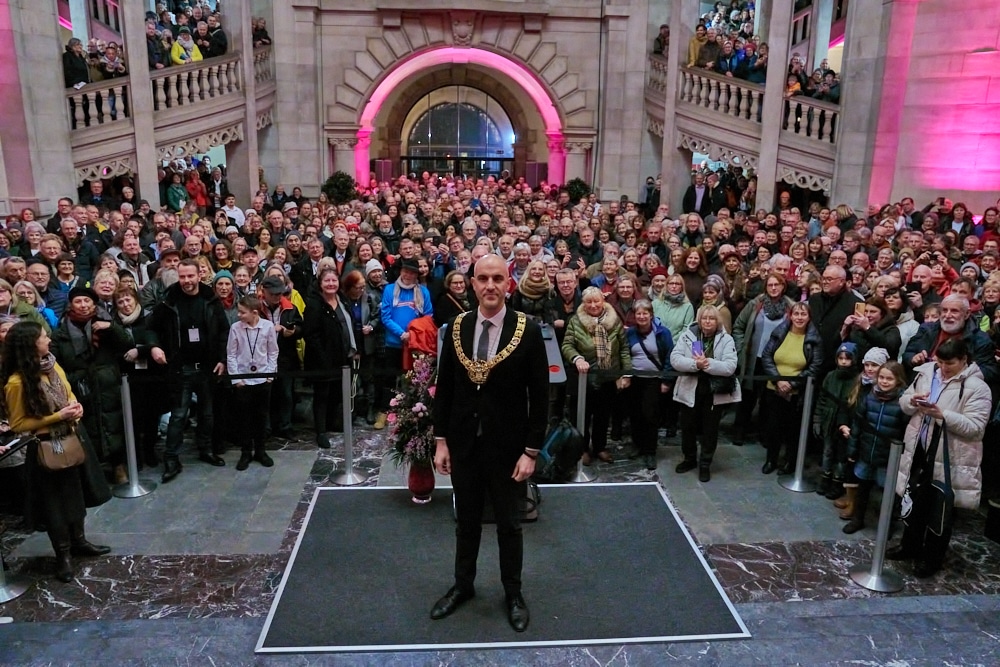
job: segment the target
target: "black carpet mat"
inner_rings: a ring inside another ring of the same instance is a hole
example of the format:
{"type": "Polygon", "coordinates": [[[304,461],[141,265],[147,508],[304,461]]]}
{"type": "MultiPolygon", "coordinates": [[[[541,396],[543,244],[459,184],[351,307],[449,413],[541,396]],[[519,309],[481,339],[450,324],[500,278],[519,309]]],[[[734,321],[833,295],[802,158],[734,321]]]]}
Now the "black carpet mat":
{"type": "Polygon", "coordinates": [[[737,638],[750,636],[655,483],[542,486],[539,522],[525,525],[524,594],[532,614],[527,632],[514,633],[505,618],[494,525],[485,525],[476,585],[477,596],[445,620],[432,621],[428,611],[453,583],[454,533],[450,489],[438,489],[430,505],[415,506],[404,488],[319,489],[258,642],[257,652],[353,651],[607,644],[737,638]]]}

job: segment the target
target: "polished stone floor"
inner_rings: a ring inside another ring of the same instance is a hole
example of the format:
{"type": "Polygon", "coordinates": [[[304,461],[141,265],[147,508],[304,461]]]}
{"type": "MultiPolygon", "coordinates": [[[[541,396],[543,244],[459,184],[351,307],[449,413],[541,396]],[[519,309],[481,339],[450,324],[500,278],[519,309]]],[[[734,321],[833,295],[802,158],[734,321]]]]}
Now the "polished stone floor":
{"type": "MultiPolygon", "coordinates": [[[[254,656],[253,649],[316,486],[331,486],[331,476],[343,461],[343,444],[336,440],[332,450],[317,450],[304,429],[298,438],[270,442],[275,468],[235,472],[232,452],[226,468],[213,468],[187,458],[182,476],[143,499],[115,500],[89,514],[90,535],[114,546],[113,555],[80,561],[79,576],[72,584],[60,584],[49,576],[53,564],[44,535],[23,535],[9,516],[1,544],[11,571],[35,582],[26,595],[0,607],[0,616],[13,620],[0,626],[0,665],[89,664],[197,665],[285,664],[404,665],[656,665],[679,662],[709,665],[996,665],[1000,644],[1000,546],[984,538],[982,516],[961,512],[945,570],[928,580],[916,580],[903,565],[905,589],[894,595],[873,594],[850,581],[849,568],[869,560],[875,526],[848,537],[830,502],[813,493],[792,493],[759,472],[764,450],[752,443],[738,449],[722,438],[709,484],[699,483],[694,472],[679,476],[672,471],[681,456],[674,438],[659,448],[657,471],[651,472],[625,457],[622,447],[612,448],[618,462],[594,466],[600,482],[660,481],[753,635],[749,641],[426,653],[254,656]]],[[[386,434],[358,427],[354,461],[371,476],[364,484],[394,486],[405,484],[404,475],[387,460],[386,434]]],[[[528,596],[544,594],[544,585],[526,582],[528,596]]],[[[438,490],[434,500],[447,502],[447,490],[438,490]]],[[[597,512],[594,520],[622,520],[628,517],[603,517],[597,512]]],[[[306,613],[335,613],[340,610],[302,610],[306,613]]],[[[616,576],[614,570],[594,576],[616,576]]]]}

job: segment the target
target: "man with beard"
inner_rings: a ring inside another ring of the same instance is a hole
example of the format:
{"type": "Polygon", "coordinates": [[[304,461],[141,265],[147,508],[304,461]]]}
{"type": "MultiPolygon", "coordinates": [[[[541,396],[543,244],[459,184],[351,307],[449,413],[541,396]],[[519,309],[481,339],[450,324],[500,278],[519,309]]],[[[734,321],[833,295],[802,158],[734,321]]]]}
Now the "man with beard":
{"type": "Polygon", "coordinates": [[[988,334],[980,329],[977,323],[970,316],[971,308],[968,300],[961,296],[949,295],[940,302],[940,318],[938,322],[925,323],[909,341],[902,357],[904,365],[910,371],[930,360],[934,360],[936,351],[943,342],[951,338],[963,338],[970,353],[970,362],[975,362],[979,367],[985,381],[995,392],[1000,384],[1000,370],[994,356],[994,347],[988,334]]]}
{"type": "Polygon", "coordinates": [[[67,306],[68,301],[67,294],[52,286],[53,276],[48,266],[43,260],[36,258],[29,258],[26,263],[26,279],[35,286],[47,307],[51,309],[57,318],[61,318],[67,306]]]}
{"type": "Polygon", "coordinates": [[[150,313],[156,305],[160,303],[166,295],[169,288],[178,281],[177,270],[181,260],[180,253],[176,248],[167,248],[161,252],[155,277],[149,280],[142,288],[139,295],[141,305],[146,313],[150,313]]]}
{"type": "Polygon", "coordinates": [[[225,461],[212,451],[213,409],[212,375],[224,374],[229,327],[221,302],[210,287],[199,282],[199,264],[191,258],[181,262],[177,270],[177,284],[168,288],[166,296],[153,310],[148,325],[152,340],[151,359],[159,365],[168,365],[175,380],[170,386],[172,408],[168,424],[162,481],[166,483],[174,479],[182,470],[179,457],[184,427],[187,421],[194,393],[198,398],[197,406],[198,412],[196,441],[201,461],[217,467],[225,466],[225,461]]]}

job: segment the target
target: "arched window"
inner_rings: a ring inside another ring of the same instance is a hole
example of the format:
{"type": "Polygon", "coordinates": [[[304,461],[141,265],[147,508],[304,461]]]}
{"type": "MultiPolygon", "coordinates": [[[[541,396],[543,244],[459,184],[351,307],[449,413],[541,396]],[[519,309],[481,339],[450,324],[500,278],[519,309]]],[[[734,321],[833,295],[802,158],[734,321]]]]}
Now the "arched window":
{"type": "Polygon", "coordinates": [[[410,112],[409,117],[418,116],[408,132],[406,153],[411,156],[462,157],[512,157],[515,137],[507,114],[496,100],[479,90],[463,86],[449,86],[431,92],[419,101],[410,112]]]}

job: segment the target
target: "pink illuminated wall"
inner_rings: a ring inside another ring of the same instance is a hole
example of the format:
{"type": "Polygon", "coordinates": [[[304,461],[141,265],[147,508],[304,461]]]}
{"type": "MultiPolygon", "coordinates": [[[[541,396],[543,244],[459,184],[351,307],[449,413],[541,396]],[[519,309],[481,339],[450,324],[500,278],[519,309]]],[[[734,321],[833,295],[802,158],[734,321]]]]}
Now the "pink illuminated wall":
{"type": "Polygon", "coordinates": [[[908,72],[895,75],[906,89],[899,120],[899,141],[896,153],[892,192],[894,199],[911,194],[921,206],[940,194],[966,203],[977,213],[995,202],[1000,194],[1000,36],[1000,2],[975,0],[959,3],[948,0],[925,0],[918,5],[908,72]],[[946,35],[962,35],[959,39],[941,38],[946,35]]]}
{"type": "Polygon", "coordinates": [[[502,73],[519,85],[531,99],[543,121],[550,149],[549,154],[548,173],[550,182],[562,183],[565,171],[565,152],[561,118],[547,90],[529,68],[522,63],[489,51],[474,48],[444,47],[420,52],[403,61],[385,75],[371,95],[361,114],[358,142],[354,148],[356,179],[365,184],[368,180],[370,157],[370,138],[377,117],[382,107],[392,92],[409,78],[428,68],[444,64],[476,64],[502,73]]]}

